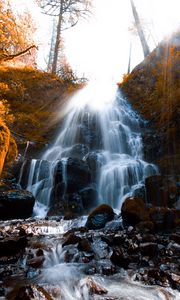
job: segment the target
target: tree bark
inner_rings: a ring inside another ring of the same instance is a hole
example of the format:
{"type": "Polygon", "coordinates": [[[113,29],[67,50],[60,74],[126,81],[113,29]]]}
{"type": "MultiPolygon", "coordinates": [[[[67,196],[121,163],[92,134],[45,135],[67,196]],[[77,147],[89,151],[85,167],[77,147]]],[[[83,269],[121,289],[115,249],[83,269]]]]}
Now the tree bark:
{"type": "Polygon", "coordinates": [[[130,0],[131,2],[132,9],[135,21],[136,26],[138,33],[141,43],[143,49],[144,57],[145,57],[150,54],[150,50],[146,40],[142,26],[135,6],[133,0],[130,0]]]}
{"type": "Polygon", "coordinates": [[[36,48],[37,50],[37,46],[33,45],[31,46],[26,49],[15,54],[10,55],[8,54],[4,54],[1,56],[0,57],[0,62],[11,60],[18,57],[23,55],[33,48],[36,48]]]}
{"type": "Polygon", "coordinates": [[[62,24],[63,10],[63,0],[61,0],[60,5],[60,9],[58,19],[57,32],[56,37],[56,41],[55,45],[54,54],[52,65],[52,73],[56,74],[57,70],[58,56],[59,50],[61,39],[62,24]]]}

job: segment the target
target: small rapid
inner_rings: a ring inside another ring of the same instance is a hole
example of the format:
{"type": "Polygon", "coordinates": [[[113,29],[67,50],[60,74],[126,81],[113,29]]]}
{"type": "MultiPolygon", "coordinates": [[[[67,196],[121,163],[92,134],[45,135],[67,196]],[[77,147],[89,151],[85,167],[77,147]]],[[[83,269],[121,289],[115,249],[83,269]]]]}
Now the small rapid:
{"type": "MultiPolygon", "coordinates": [[[[67,106],[67,114],[62,127],[53,145],[45,152],[40,160],[33,159],[31,163],[27,185],[26,189],[33,193],[36,199],[36,204],[34,210],[34,215],[45,216],[53,202],[54,193],[57,189],[57,178],[61,172],[61,186],[60,190],[62,202],[66,199],[69,192],[69,172],[70,168],[69,163],[70,159],[77,159],[87,164],[91,172],[91,179],[87,183],[87,187],[81,184],[77,194],[80,195],[85,188],[93,188],[97,191],[96,200],[96,204],[106,203],[111,205],[115,209],[120,209],[124,199],[136,193],[143,188],[145,178],[157,173],[156,166],[145,161],[143,157],[143,147],[140,124],[142,122],[137,114],[128,103],[126,99],[122,96],[121,91],[110,85],[106,84],[100,85],[98,83],[95,85],[88,85],[71,99],[67,106]]],[[[23,176],[23,171],[21,171],[20,183],[23,176]]],[[[78,169],[76,175],[78,179],[78,169]]]]}

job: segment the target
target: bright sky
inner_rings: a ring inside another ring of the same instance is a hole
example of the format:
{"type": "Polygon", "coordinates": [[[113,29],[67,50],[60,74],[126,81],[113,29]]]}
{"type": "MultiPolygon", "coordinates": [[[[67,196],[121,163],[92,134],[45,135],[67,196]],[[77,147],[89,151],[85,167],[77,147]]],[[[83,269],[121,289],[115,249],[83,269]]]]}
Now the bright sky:
{"type": "MultiPolygon", "coordinates": [[[[64,32],[63,36],[65,40],[66,50],[66,54],[69,61],[74,70],[81,76],[83,74],[88,77],[101,77],[105,76],[118,81],[123,74],[127,72],[130,43],[132,43],[132,69],[136,65],[143,59],[143,55],[140,43],[138,37],[131,34],[127,29],[132,26],[133,19],[132,10],[130,4],[130,0],[93,0],[94,5],[93,14],[88,20],[82,20],[73,28],[64,32]]],[[[162,38],[180,27],[180,20],[179,16],[180,8],[180,0],[134,0],[134,2],[139,14],[146,22],[150,31],[149,39],[150,48],[154,48],[156,43],[162,40],[162,38]]],[[[50,17],[42,15],[33,3],[33,0],[13,0],[15,4],[20,9],[21,5],[28,6],[32,11],[39,24],[39,29],[37,34],[40,45],[39,66],[44,68],[45,56],[48,52],[48,48],[47,44],[50,43],[50,26],[51,22],[50,17]]]]}

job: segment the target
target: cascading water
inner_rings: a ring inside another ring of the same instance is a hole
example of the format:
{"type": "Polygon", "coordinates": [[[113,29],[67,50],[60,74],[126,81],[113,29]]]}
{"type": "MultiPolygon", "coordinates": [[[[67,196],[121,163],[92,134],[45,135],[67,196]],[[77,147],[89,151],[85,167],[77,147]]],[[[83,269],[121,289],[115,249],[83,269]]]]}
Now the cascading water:
{"type": "MultiPolygon", "coordinates": [[[[113,208],[120,209],[123,199],[130,196],[142,187],[146,177],[154,174],[158,171],[153,164],[148,163],[143,160],[143,147],[140,126],[140,119],[128,103],[122,96],[120,91],[110,86],[104,85],[89,85],[79,92],[73,97],[68,105],[68,113],[61,131],[53,145],[44,154],[41,161],[37,160],[32,160],[28,180],[27,189],[33,193],[36,199],[35,214],[43,217],[47,212],[49,207],[53,201],[53,194],[56,189],[57,177],[61,175],[61,185],[57,185],[60,188],[61,198],[65,198],[69,187],[68,175],[69,165],[69,158],[75,159],[87,164],[91,170],[91,182],[87,181],[86,187],[81,184],[78,193],[80,194],[84,189],[93,185],[97,191],[97,197],[96,204],[105,203],[111,204],[113,208]]],[[[77,170],[76,175],[78,179],[79,174],[77,170]]]]}

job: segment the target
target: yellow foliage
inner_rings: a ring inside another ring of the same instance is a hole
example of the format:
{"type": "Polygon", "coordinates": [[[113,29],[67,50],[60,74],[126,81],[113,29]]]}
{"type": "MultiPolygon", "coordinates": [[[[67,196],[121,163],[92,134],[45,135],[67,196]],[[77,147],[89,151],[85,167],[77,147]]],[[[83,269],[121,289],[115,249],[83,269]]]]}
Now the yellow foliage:
{"type": "Polygon", "coordinates": [[[10,140],[10,132],[8,128],[4,123],[0,117],[0,177],[3,169],[3,168],[7,152],[8,152],[10,140]]]}

